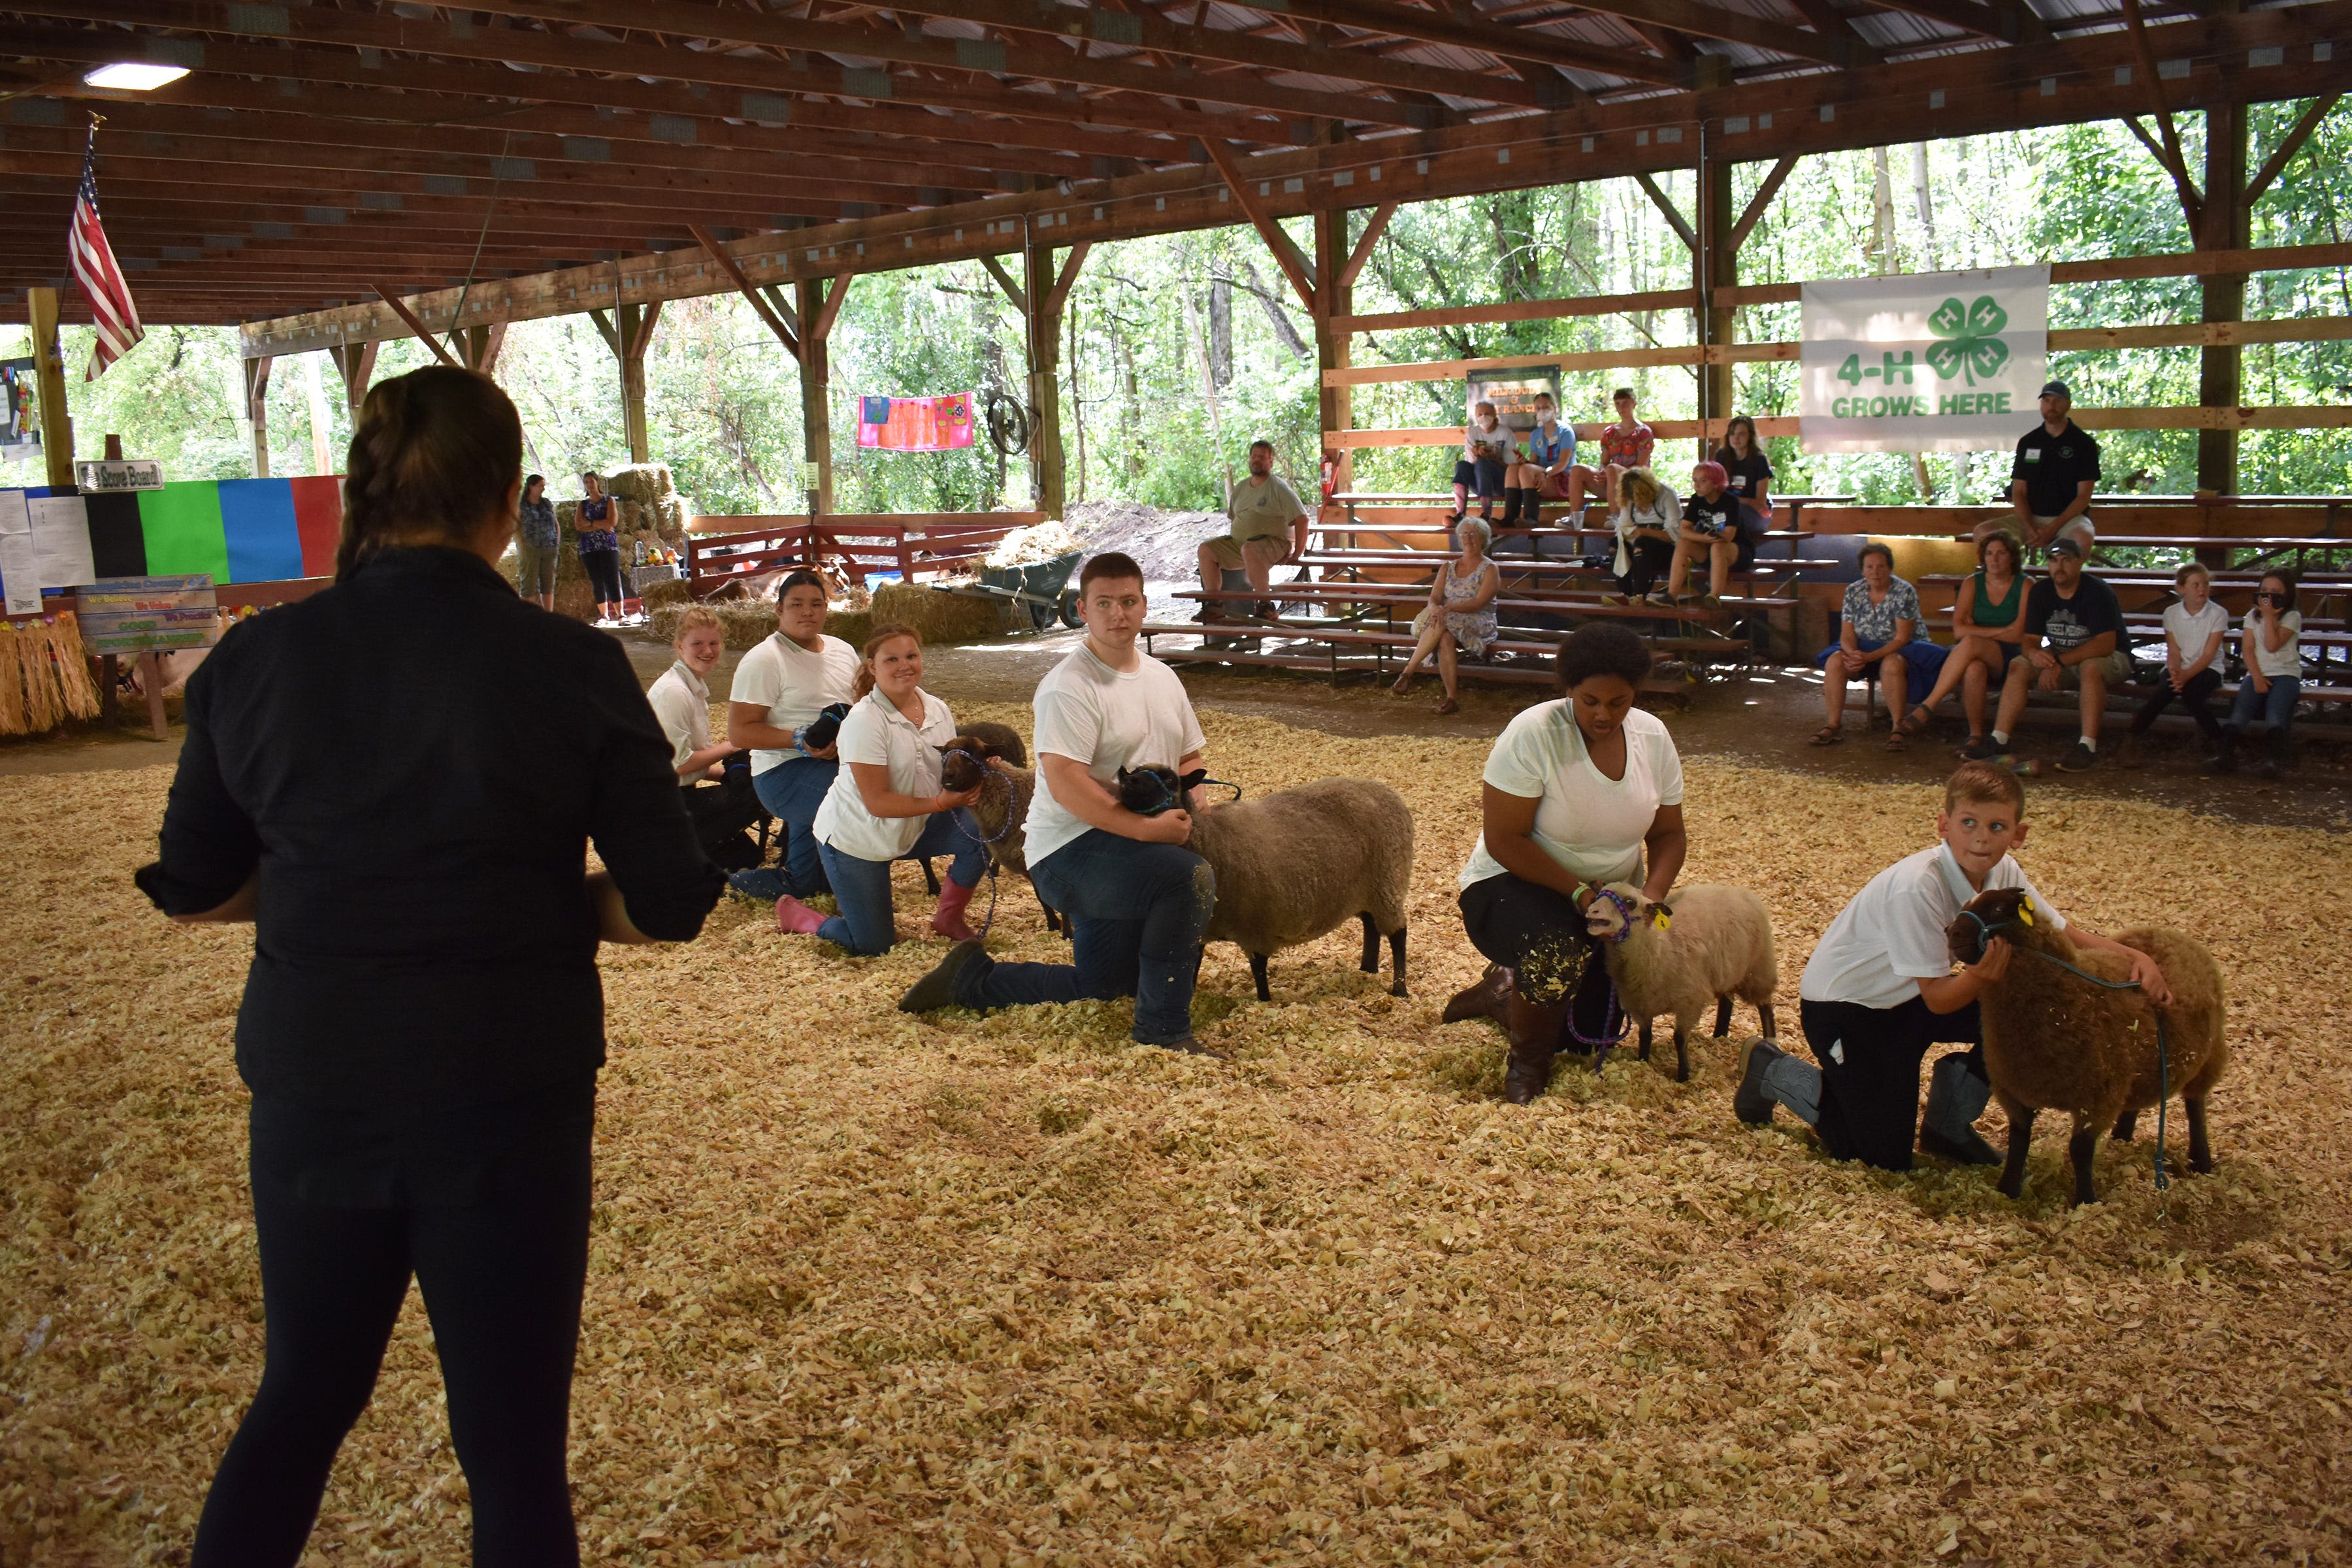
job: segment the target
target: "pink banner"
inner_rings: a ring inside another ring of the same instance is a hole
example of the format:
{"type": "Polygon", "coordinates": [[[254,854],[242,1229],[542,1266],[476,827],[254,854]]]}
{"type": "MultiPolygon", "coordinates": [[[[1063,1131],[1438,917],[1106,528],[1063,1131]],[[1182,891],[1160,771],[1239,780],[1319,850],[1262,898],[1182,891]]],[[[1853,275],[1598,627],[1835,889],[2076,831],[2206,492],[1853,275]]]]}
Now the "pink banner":
{"type": "Polygon", "coordinates": [[[923,397],[902,398],[876,395],[861,395],[857,443],[861,447],[907,451],[930,451],[969,448],[974,442],[974,395],[969,393],[923,397]]]}

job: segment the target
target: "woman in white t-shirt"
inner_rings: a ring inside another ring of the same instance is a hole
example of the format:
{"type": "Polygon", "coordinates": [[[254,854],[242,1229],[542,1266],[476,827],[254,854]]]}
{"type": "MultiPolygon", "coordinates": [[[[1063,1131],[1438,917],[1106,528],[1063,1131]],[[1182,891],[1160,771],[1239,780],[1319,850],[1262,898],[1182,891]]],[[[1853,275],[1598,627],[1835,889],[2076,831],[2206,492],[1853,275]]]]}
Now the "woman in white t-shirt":
{"type": "Polygon", "coordinates": [[[1460,905],[1470,941],[1491,963],[1484,978],[1448,1002],[1445,1019],[1494,1015],[1504,1021],[1511,1044],[1506,1098],[1523,1105],[1544,1091],[1564,1027],[1587,1051],[1611,1039],[1612,999],[1604,963],[1587,929],[1584,910],[1606,882],[1637,882],[1647,898],[1664,900],[1684,862],[1683,780],[1678,753],[1662,721],[1632,704],[1652,659],[1642,639],[1622,626],[1598,623],[1563,638],[1557,659],[1561,698],[1521,712],[1499,737],[1484,771],[1484,831],[1460,878],[1460,905]]]}
{"type": "Polygon", "coordinates": [[[854,684],[857,700],[841,724],[835,745],[841,765],[812,826],[839,913],[828,919],[787,894],[777,904],[778,930],[818,936],[862,957],[886,953],[897,940],[889,874],[893,860],[952,857],[930,928],[958,942],[974,937],[961,915],[989,862],[985,843],[959,828],[951,812],[976,800],[980,792],[941,789],[941,750],[958,732],[947,704],[920,689],[923,663],[919,635],[909,626],[893,624],[876,628],[865,646],[854,684]]]}
{"type": "MultiPolygon", "coordinates": [[[[2176,572],[2177,602],[2163,612],[2166,650],[2164,679],[2135,716],[2120,750],[2119,760],[2125,767],[2137,765],[2137,743],[2165,710],[2177,700],[2190,716],[2211,752],[2221,750],[2221,726],[2207,704],[2222,679],[2222,654],[2231,621],[2226,608],[2210,599],[2210,574],[2205,565],[2191,561],[2176,572]]],[[[1988,535],[1988,542],[2007,538],[2003,533],[1988,535]]]]}
{"type": "Polygon", "coordinates": [[[2260,767],[2263,777],[2278,778],[2289,758],[2291,721],[2299,698],[2301,680],[2299,637],[2301,623],[2295,578],[2283,571],[2265,574],[2255,595],[2255,605],[2242,621],[2242,654],[2245,675],[2237,690],[2229,720],[2222,723],[2219,751],[2209,765],[2212,772],[2234,772],[2236,742],[2242,731],[2260,715],[2269,725],[2269,753],[2260,767]]]}
{"type": "Polygon", "coordinates": [[[729,879],[730,893],[748,898],[808,897],[827,886],[812,825],[839,770],[825,709],[855,701],[859,655],[849,644],[823,631],[829,606],[824,581],[812,570],[788,574],[778,588],[778,631],[747,652],[736,668],[730,694],[728,732],[730,742],[750,752],[753,787],[761,805],[782,824],[782,866],[736,873],[729,879]]]}

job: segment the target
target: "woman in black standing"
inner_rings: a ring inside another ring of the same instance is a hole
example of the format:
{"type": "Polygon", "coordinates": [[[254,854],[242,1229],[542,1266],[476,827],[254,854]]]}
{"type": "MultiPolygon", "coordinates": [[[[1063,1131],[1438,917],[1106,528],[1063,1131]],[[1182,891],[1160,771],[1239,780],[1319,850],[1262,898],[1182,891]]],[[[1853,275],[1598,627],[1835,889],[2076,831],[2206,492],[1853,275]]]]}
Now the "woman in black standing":
{"type": "Polygon", "coordinates": [[[162,830],[161,855],[137,879],[159,909],[183,921],[255,921],[255,952],[236,1028],[236,1064],[252,1094],[250,1169],[268,1342],[260,1387],[217,1471],[196,1535],[194,1568],[271,1568],[301,1555],[339,1444],[365,1406],[412,1274],[422,1289],[444,1374],[453,1444],[470,1487],[477,1564],[576,1563],[565,1460],[569,1393],[586,1263],[595,1077],[604,1055],[597,942],[691,940],[722,888],[679,801],[668,746],[616,642],[520,599],[495,568],[516,522],[521,448],[514,407],[486,376],[436,366],[382,384],[368,395],[351,448],[336,584],[232,628],[188,686],[186,738],[162,830]],[[583,870],[592,839],[606,869],[583,870]]]}

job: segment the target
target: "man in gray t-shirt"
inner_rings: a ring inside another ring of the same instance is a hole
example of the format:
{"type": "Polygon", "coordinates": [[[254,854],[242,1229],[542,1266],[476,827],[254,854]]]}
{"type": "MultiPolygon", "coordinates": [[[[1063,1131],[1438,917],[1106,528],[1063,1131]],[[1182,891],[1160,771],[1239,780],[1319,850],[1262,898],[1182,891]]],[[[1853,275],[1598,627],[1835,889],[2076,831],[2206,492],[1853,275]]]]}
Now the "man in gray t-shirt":
{"type": "MultiPolygon", "coordinates": [[[[1272,568],[1305,553],[1308,521],[1306,509],[1289,485],[1273,474],[1275,452],[1271,443],[1262,439],[1253,443],[1248,455],[1249,478],[1234,487],[1226,510],[1229,520],[1229,533],[1203,541],[1197,551],[1202,590],[1213,595],[1222,591],[1225,570],[1244,570],[1251,588],[1262,597],[1270,592],[1272,568]]],[[[1207,600],[1198,619],[1218,618],[1219,602],[1207,600]]]]}

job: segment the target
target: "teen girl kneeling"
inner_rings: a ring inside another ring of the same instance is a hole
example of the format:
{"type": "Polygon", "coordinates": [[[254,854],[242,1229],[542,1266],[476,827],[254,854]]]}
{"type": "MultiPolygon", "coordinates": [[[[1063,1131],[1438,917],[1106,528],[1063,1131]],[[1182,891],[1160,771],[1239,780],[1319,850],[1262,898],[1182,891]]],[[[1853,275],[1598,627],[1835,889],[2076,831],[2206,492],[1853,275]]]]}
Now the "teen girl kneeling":
{"type": "Polygon", "coordinates": [[[951,812],[976,800],[980,791],[942,792],[940,749],[958,733],[948,705],[920,688],[923,664],[919,636],[905,625],[887,625],[875,630],[864,647],[854,687],[856,700],[835,742],[842,765],[814,817],[813,834],[840,912],[828,919],[787,895],[777,901],[778,930],[817,936],[862,957],[888,952],[896,939],[889,868],[895,860],[952,857],[931,924],[934,932],[961,942],[973,937],[961,914],[988,864],[987,846],[959,828],[951,812]]]}

